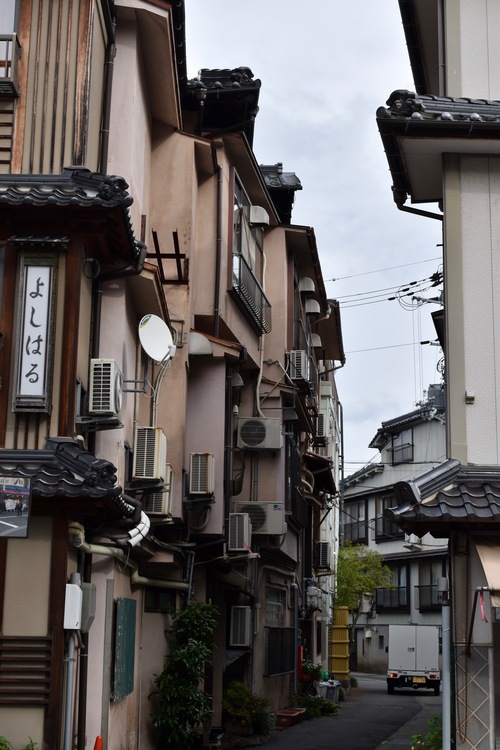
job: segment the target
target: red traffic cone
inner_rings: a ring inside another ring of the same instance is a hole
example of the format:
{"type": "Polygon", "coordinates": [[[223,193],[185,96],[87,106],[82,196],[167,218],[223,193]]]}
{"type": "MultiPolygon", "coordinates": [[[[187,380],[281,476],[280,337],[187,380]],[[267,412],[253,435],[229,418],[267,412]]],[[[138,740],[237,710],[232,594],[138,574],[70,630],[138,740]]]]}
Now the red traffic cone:
{"type": "Polygon", "coordinates": [[[102,736],[98,736],[95,741],[94,748],[94,750],[103,750],[103,745],[102,736]]]}

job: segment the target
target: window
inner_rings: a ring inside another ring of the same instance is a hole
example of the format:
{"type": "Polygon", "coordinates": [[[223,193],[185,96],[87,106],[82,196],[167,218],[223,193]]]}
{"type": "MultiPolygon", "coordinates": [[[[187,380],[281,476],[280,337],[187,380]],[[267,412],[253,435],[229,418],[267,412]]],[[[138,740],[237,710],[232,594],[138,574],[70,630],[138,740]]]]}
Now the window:
{"type": "Polygon", "coordinates": [[[282,627],[285,623],[286,593],[284,590],[272,588],[267,588],[266,593],[266,625],[273,627],[282,627]]]}
{"type": "Polygon", "coordinates": [[[392,445],[391,449],[392,459],[392,464],[398,464],[413,461],[413,440],[412,429],[406,429],[408,430],[403,430],[399,433],[392,436],[392,445]]]}
{"type": "Polygon", "coordinates": [[[249,317],[255,328],[257,333],[261,334],[271,331],[270,305],[263,291],[264,274],[263,231],[262,227],[252,224],[250,220],[251,204],[239,180],[235,177],[233,244],[233,290],[235,298],[249,317]]]}
{"type": "Polygon", "coordinates": [[[342,513],[342,530],[345,541],[350,541],[354,543],[359,543],[368,544],[368,528],[366,520],[366,501],[364,500],[349,502],[344,501],[344,505],[342,513]]]}
{"type": "Polygon", "coordinates": [[[375,540],[378,542],[396,538],[399,539],[404,537],[404,532],[394,523],[384,517],[384,511],[389,508],[397,506],[397,504],[393,496],[380,497],[376,498],[375,540]]]}
{"type": "Polygon", "coordinates": [[[409,579],[407,562],[397,563],[397,562],[388,564],[392,571],[392,582],[395,587],[391,589],[385,588],[377,588],[376,593],[375,601],[377,611],[390,610],[409,611],[409,604],[408,587],[409,579]]]}
{"type": "Polygon", "coordinates": [[[234,209],[234,235],[233,250],[234,254],[242,255],[258,282],[262,285],[263,279],[263,232],[262,227],[254,226],[250,225],[250,202],[237,178],[235,182],[234,209]]]}
{"type": "Polygon", "coordinates": [[[445,560],[441,559],[437,560],[423,560],[419,562],[419,582],[417,587],[416,585],[417,603],[419,611],[427,611],[440,610],[442,603],[442,597],[441,592],[438,592],[437,585],[438,578],[445,576],[445,560]]]}
{"type": "Polygon", "coordinates": [[[290,627],[285,627],[286,601],[286,593],[285,589],[266,588],[266,674],[269,676],[293,672],[294,658],[294,629],[290,627]]]}

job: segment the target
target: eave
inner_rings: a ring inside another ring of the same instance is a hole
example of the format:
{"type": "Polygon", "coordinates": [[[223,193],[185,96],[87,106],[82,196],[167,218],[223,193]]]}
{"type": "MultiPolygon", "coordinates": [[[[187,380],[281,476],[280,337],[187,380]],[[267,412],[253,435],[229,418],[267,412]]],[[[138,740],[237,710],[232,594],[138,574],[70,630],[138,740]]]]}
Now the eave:
{"type": "Polygon", "coordinates": [[[137,263],[143,251],[143,245],[135,238],[129,208],[133,200],[127,191],[128,185],[122,177],[97,174],[83,168],[66,168],[61,175],[43,174],[0,174],[0,241],[7,242],[11,236],[56,236],[60,234],[85,236],[87,247],[104,270],[137,263]]]}
{"type": "Polygon", "coordinates": [[[463,466],[456,460],[450,459],[413,480],[399,482],[394,485],[394,493],[398,506],[385,511],[383,515],[405,531],[420,536],[428,532],[437,537],[446,537],[455,532],[477,532],[496,533],[500,519],[500,466],[485,467],[463,466]]]}
{"type": "Polygon", "coordinates": [[[439,63],[440,37],[440,12],[435,0],[399,0],[399,5],[413,79],[418,94],[442,93],[440,89],[440,71],[442,73],[442,67],[439,63]]]}
{"type": "Polygon", "coordinates": [[[410,198],[412,203],[423,203],[440,202],[443,197],[442,165],[444,154],[462,154],[483,156],[500,155],[500,102],[485,100],[459,99],[447,97],[419,96],[404,89],[392,93],[387,102],[387,106],[378,108],[376,117],[393,182],[392,190],[395,202],[401,207],[410,198]]]}
{"type": "Polygon", "coordinates": [[[33,513],[63,514],[67,517],[83,514],[86,518],[98,519],[102,522],[108,519],[118,519],[130,514],[123,513],[122,488],[118,485],[116,477],[116,467],[107,460],[97,458],[91,453],[79,447],[77,443],[69,438],[48,439],[45,450],[6,449],[0,450],[0,475],[5,476],[15,476],[30,480],[33,513]]]}
{"type": "Polygon", "coordinates": [[[182,120],[179,90],[180,85],[187,86],[185,51],[184,0],[177,0],[175,10],[167,3],[162,6],[143,0],[115,0],[118,22],[125,20],[133,24],[137,30],[142,58],[145,70],[145,83],[153,119],[175,128],[182,128],[182,120]]]}

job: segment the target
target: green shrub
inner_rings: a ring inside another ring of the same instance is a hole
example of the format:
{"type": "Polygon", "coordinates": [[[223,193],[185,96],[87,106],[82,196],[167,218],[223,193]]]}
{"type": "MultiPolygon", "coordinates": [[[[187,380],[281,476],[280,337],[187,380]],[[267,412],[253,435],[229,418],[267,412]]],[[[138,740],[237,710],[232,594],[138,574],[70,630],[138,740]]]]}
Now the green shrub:
{"type": "Polygon", "coordinates": [[[428,720],[429,728],[429,732],[424,737],[421,735],[414,735],[412,738],[411,750],[442,750],[442,720],[440,716],[433,716],[428,720]]]}
{"type": "Polygon", "coordinates": [[[358,687],[358,683],[357,679],[353,676],[350,676],[349,680],[351,688],[356,688],[358,687]]]}
{"type": "Polygon", "coordinates": [[[189,750],[197,737],[200,728],[208,724],[212,716],[212,698],[201,689],[200,685],[203,681],[206,666],[210,663],[212,656],[212,639],[217,623],[216,619],[217,609],[213,604],[192,602],[184,610],[174,613],[172,628],[166,633],[171,645],[164,669],[155,679],[156,688],[151,697],[155,698],[158,706],[152,715],[153,725],[160,731],[160,750],[189,750]]]}
{"type": "Polygon", "coordinates": [[[232,681],[226,690],[223,698],[222,705],[232,719],[240,723],[247,728],[251,732],[258,735],[269,735],[270,725],[269,705],[267,699],[262,696],[253,693],[247,685],[239,681],[232,681]]]}
{"type": "Polygon", "coordinates": [[[292,702],[294,706],[306,709],[305,718],[308,719],[318,718],[322,716],[335,716],[339,710],[338,704],[332,701],[316,695],[312,695],[309,693],[299,693],[294,698],[292,702]]]}

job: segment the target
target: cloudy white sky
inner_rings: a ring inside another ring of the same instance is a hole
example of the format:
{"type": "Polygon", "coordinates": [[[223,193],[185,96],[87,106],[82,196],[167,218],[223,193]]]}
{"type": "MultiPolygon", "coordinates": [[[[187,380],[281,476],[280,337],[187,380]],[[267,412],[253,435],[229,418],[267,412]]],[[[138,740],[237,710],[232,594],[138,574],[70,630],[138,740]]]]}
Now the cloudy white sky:
{"type": "MultiPolygon", "coordinates": [[[[250,3],[237,0],[185,0],[188,68],[189,77],[195,77],[199,69],[248,66],[262,83],[253,149],[259,164],[283,163],[284,170],[296,173],[304,188],[296,194],[293,222],[314,227],[328,296],[340,300],[346,365],[336,376],[344,417],[345,475],[351,474],[378,454],[368,447],[381,422],[412,410],[429,384],[441,382],[436,366],[442,354],[439,348],[418,343],[436,338],[430,315],[439,306],[426,303],[413,312],[405,309],[396,301],[381,301],[409,282],[427,279],[441,267],[441,222],[398,211],[392,199],[391,180],[374,115],[393,90],[403,88],[414,90],[397,0],[363,0],[341,4],[328,0],[254,0],[250,3]],[[378,301],[369,301],[371,291],[378,301]]],[[[436,296],[435,288],[423,296],[436,296]]]]}

